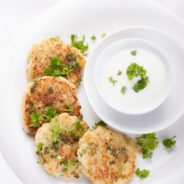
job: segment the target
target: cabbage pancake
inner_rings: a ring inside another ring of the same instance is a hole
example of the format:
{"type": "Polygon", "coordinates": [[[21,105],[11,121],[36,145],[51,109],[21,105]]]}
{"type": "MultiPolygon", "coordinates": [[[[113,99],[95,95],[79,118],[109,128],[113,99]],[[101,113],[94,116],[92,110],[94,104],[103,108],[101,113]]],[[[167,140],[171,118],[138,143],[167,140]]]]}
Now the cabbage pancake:
{"type": "Polygon", "coordinates": [[[59,37],[57,37],[53,38],[47,39],[39,43],[34,45],[31,49],[29,53],[28,60],[28,71],[27,69],[28,79],[30,80],[43,76],[52,76],[57,77],[61,76],[64,77],[77,86],[78,86],[81,80],[82,75],[85,64],[85,59],[81,52],[77,49],[69,44],[67,44],[62,41],[61,41],[59,37]]]}
{"type": "Polygon", "coordinates": [[[50,174],[57,176],[75,177],[78,178],[81,174],[81,166],[77,159],[78,140],[81,138],[88,128],[87,124],[83,121],[79,119],[75,116],[71,116],[66,113],[64,113],[58,116],[57,116],[49,123],[43,124],[38,130],[36,134],[35,141],[35,146],[36,152],[39,157],[38,163],[42,164],[44,169],[50,174]]]}
{"type": "Polygon", "coordinates": [[[46,77],[46,76],[29,83],[23,99],[23,110],[24,130],[28,133],[34,135],[39,127],[44,123],[49,122],[54,117],[59,114],[63,112],[67,112],[71,115],[75,115],[80,118],[81,117],[80,110],[80,106],[76,96],[75,86],[63,77],[56,78],[52,77],[46,77]]]}
{"type": "Polygon", "coordinates": [[[135,168],[136,154],[138,150],[136,143],[131,139],[126,137],[126,136],[102,126],[98,126],[93,129],[86,132],[79,142],[78,157],[79,162],[83,165],[83,172],[93,183],[98,184],[121,184],[126,182],[131,179],[134,173],[135,168]]]}

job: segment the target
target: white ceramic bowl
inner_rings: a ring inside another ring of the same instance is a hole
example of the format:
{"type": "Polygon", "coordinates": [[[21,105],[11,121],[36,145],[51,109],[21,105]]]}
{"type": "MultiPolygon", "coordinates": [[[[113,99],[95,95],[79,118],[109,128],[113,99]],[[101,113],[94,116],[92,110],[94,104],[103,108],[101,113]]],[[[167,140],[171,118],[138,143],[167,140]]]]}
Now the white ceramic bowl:
{"type": "Polygon", "coordinates": [[[125,132],[138,134],[154,132],[161,130],[176,122],[177,119],[183,114],[184,104],[181,98],[184,92],[184,86],[182,81],[184,77],[184,71],[183,73],[184,64],[183,60],[184,54],[182,47],[166,33],[157,29],[149,27],[141,26],[136,26],[119,31],[119,34],[114,35],[115,42],[124,39],[138,39],[145,40],[159,46],[159,51],[160,49],[165,57],[166,55],[168,60],[171,71],[169,71],[172,77],[171,76],[170,82],[172,85],[169,95],[165,100],[159,107],[152,111],[144,114],[131,116],[131,115],[125,114],[115,110],[109,106],[104,101],[99,94],[95,84],[94,74],[95,72],[95,66],[98,59],[96,56],[103,52],[105,45],[109,45],[113,42],[108,37],[104,40],[105,44],[100,44],[96,46],[95,51],[99,52],[95,56],[93,52],[89,55],[89,58],[85,68],[84,75],[84,85],[87,96],[90,103],[93,109],[99,117],[112,127],[118,130],[125,132]]]}
{"type": "Polygon", "coordinates": [[[165,57],[158,45],[155,45],[151,42],[140,39],[133,38],[116,41],[115,37],[121,32],[121,30],[108,35],[100,44],[100,48],[101,46],[105,49],[100,53],[97,51],[98,47],[97,46],[93,53],[97,59],[95,67],[95,71],[94,75],[95,79],[95,84],[99,94],[104,101],[108,105],[115,110],[120,112],[133,115],[142,114],[149,112],[155,109],[161,105],[165,100],[168,96],[170,89],[171,83],[171,79],[170,65],[166,56],[165,57]],[[132,90],[130,85],[127,93],[123,95],[120,91],[121,86],[126,83],[132,85],[128,79],[126,75],[126,68],[133,62],[142,62],[144,59],[143,63],[147,65],[146,69],[150,80],[147,87],[141,91],[137,93],[132,90]],[[108,76],[113,73],[113,77],[119,81],[114,86],[108,82],[108,76]],[[129,50],[138,50],[143,51],[139,49],[144,49],[145,53],[137,53],[137,56],[132,56],[129,52],[129,50]],[[117,76],[116,74],[119,69],[123,69],[121,75],[117,76]],[[123,50],[127,53],[124,59],[122,54],[123,50]],[[147,55],[148,53],[152,55],[152,62],[147,55]],[[163,73],[165,74],[165,79],[161,80],[163,73]],[[118,53],[120,58],[114,57],[118,53]],[[106,40],[108,40],[109,45],[106,44],[106,40]],[[163,86],[163,81],[166,83],[163,86]],[[114,58],[113,60],[110,58],[114,58]]]}

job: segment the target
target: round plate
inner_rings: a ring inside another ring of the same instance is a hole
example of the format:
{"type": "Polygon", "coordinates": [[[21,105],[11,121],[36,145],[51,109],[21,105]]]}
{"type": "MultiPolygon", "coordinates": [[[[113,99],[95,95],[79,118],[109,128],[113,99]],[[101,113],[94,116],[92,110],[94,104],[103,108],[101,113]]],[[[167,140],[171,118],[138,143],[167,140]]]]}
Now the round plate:
{"type": "MultiPolygon", "coordinates": [[[[171,13],[157,5],[146,0],[99,0],[101,1],[93,0],[89,1],[83,0],[66,0],[52,7],[37,17],[21,34],[9,50],[1,65],[2,69],[0,74],[1,86],[1,95],[0,111],[2,112],[0,118],[1,122],[0,145],[2,151],[5,157],[14,171],[20,178],[24,184],[42,183],[47,184],[73,184],[77,183],[84,184],[88,183],[87,179],[83,178],[79,180],[74,179],[56,178],[46,174],[36,162],[36,155],[34,151],[33,139],[27,136],[22,130],[21,103],[22,95],[27,83],[26,76],[26,58],[28,51],[33,44],[45,38],[57,35],[61,35],[64,40],[69,41],[70,34],[74,33],[85,34],[89,36],[94,33],[99,35],[103,32],[109,32],[131,26],[140,25],[155,27],[170,34],[175,39],[184,45],[183,35],[184,29],[183,22],[171,13]]],[[[184,176],[184,162],[183,158],[184,150],[184,136],[183,132],[184,126],[182,120],[169,129],[159,133],[160,137],[167,136],[177,135],[178,145],[174,151],[169,152],[165,151],[161,145],[155,152],[153,160],[145,162],[138,160],[137,167],[150,169],[151,173],[150,177],[144,181],[140,181],[136,178],[132,180],[132,184],[173,184],[184,176]]],[[[83,85],[80,86],[79,93],[80,101],[85,120],[90,124],[97,120],[97,117],[90,108],[84,92],[83,85]]]]}
{"type": "Polygon", "coordinates": [[[182,83],[184,76],[184,64],[183,60],[184,56],[184,53],[180,46],[168,36],[164,33],[152,28],[144,27],[135,27],[133,28],[128,28],[113,34],[100,43],[95,49],[94,53],[95,54],[91,53],[90,57],[85,69],[84,78],[85,90],[91,105],[100,118],[106,122],[112,127],[118,130],[125,132],[137,134],[147,133],[154,132],[158,131],[167,127],[173,123],[182,116],[184,109],[184,104],[180,97],[184,95],[184,86],[182,83]],[[156,45],[157,45],[157,49],[161,51],[163,55],[166,59],[170,70],[171,90],[166,100],[155,110],[145,114],[139,115],[127,115],[115,110],[111,106],[107,105],[100,95],[95,83],[95,71],[96,63],[101,52],[111,43],[112,39],[115,42],[119,40],[128,39],[132,39],[134,38],[147,41],[156,45]]]}

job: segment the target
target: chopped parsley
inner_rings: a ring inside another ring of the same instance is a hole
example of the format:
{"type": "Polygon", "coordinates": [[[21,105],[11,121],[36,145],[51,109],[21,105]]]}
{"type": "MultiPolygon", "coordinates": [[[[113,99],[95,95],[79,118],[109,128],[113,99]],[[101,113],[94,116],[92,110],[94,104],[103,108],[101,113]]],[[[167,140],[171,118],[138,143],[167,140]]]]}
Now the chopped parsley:
{"type": "Polygon", "coordinates": [[[50,76],[58,77],[61,76],[66,76],[70,74],[73,70],[75,67],[76,66],[72,66],[70,63],[64,64],[64,63],[60,58],[56,56],[57,57],[50,58],[50,62],[51,62],[49,66],[49,67],[44,70],[44,73],[50,76]]]}
{"type": "Polygon", "coordinates": [[[107,125],[104,121],[100,121],[94,124],[94,128],[97,128],[99,126],[106,127],[107,125]]]}
{"type": "Polygon", "coordinates": [[[136,56],[137,55],[137,51],[135,50],[133,50],[130,52],[132,56],[136,56]]]}
{"type": "Polygon", "coordinates": [[[117,76],[119,76],[123,73],[122,72],[120,69],[117,73],[117,76]]]}
{"type": "Polygon", "coordinates": [[[127,76],[129,80],[131,80],[137,77],[141,78],[136,82],[138,83],[134,84],[133,89],[135,92],[139,92],[139,91],[144,89],[147,85],[149,81],[149,79],[147,75],[146,76],[147,72],[142,66],[141,66],[136,63],[131,63],[128,67],[126,71],[127,76]]]}
{"type": "Polygon", "coordinates": [[[139,78],[145,77],[146,73],[147,73],[145,69],[141,66],[136,63],[131,63],[128,67],[126,71],[126,73],[128,77],[129,80],[131,80],[136,77],[141,77],[139,78]]]}
{"type": "Polygon", "coordinates": [[[45,113],[44,111],[43,117],[45,122],[51,122],[49,121],[57,115],[57,114],[55,106],[53,105],[54,106],[46,107],[45,109],[45,113]]]}
{"type": "Polygon", "coordinates": [[[85,128],[81,122],[81,121],[79,118],[78,120],[74,122],[72,127],[69,131],[68,133],[71,135],[74,140],[79,140],[83,134],[85,130],[85,128]]]}
{"type": "Polygon", "coordinates": [[[31,122],[31,126],[34,127],[35,127],[35,128],[40,126],[40,122],[41,118],[40,115],[34,112],[31,112],[30,116],[32,124],[31,122]]]}
{"type": "Polygon", "coordinates": [[[133,88],[135,92],[139,92],[139,91],[144,89],[147,85],[149,81],[149,79],[146,75],[146,77],[144,77],[137,81],[137,82],[133,87],[133,88]]]}
{"type": "Polygon", "coordinates": [[[61,166],[63,171],[65,171],[72,167],[73,165],[74,167],[77,162],[77,160],[65,160],[61,162],[61,166]]]}
{"type": "Polygon", "coordinates": [[[152,133],[148,134],[144,134],[136,138],[137,144],[140,146],[142,154],[143,154],[143,158],[145,159],[147,158],[151,158],[153,154],[153,152],[157,147],[159,143],[158,139],[156,135],[156,133],[152,133]]]}
{"type": "Polygon", "coordinates": [[[44,144],[42,143],[38,143],[36,146],[37,149],[37,153],[40,153],[43,149],[44,144]]]}
{"type": "Polygon", "coordinates": [[[114,79],[113,78],[111,75],[108,79],[109,83],[111,83],[114,87],[115,85],[118,81],[114,79]]]}
{"type": "Polygon", "coordinates": [[[91,38],[92,41],[96,41],[97,39],[98,38],[94,35],[92,35],[91,38]]]}
{"type": "Polygon", "coordinates": [[[121,92],[122,94],[126,94],[127,90],[127,87],[126,86],[122,86],[121,88],[121,92]]]}
{"type": "Polygon", "coordinates": [[[174,145],[175,147],[176,141],[176,136],[172,136],[174,137],[164,139],[162,143],[163,143],[163,144],[167,149],[171,149],[174,145]]]}
{"type": "Polygon", "coordinates": [[[140,170],[138,167],[135,172],[135,173],[139,178],[144,179],[148,177],[150,173],[150,171],[145,169],[144,170],[140,170]]]}
{"type": "Polygon", "coordinates": [[[61,141],[60,140],[60,135],[63,130],[57,122],[55,122],[52,126],[51,133],[53,142],[61,141]]]}
{"type": "Polygon", "coordinates": [[[81,40],[78,40],[78,36],[74,34],[72,35],[71,36],[71,42],[72,46],[76,47],[78,49],[84,54],[88,49],[88,44],[85,44],[85,38],[84,34],[81,40]]]}
{"type": "Polygon", "coordinates": [[[123,171],[123,167],[124,169],[123,165],[124,164],[122,164],[119,169],[119,174],[121,175],[123,171]]]}

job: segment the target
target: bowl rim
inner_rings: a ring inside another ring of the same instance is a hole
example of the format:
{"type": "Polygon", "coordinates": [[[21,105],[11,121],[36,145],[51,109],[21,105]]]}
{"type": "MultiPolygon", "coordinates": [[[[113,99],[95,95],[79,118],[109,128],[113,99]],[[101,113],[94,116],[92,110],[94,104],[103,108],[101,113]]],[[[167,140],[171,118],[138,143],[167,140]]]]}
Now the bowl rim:
{"type": "Polygon", "coordinates": [[[163,104],[169,95],[171,88],[171,82],[172,84],[171,76],[170,67],[166,57],[155,44],[150,41],[138,38],[129,38],[117,40],[114,41],[113,38],[116,34],[120,34],[125,30],[119,30],[117,31],[112,33],[99,43],[99,45],[95,47],[93,53],[90,58],[91,59],[94,57],[92,56],[97,54],[97,59],[95,65],[94,78],[95,86],[102,100],[110,107],[116,111],[117,111],[124,114],[131,115],[141,115],[153,111],[163,104]],[[109,101],[101,91],[100,84],[99,85],[100,80],[96,78],[99,76],[99,65],[101,65],[103,61],[104,53],[105,53],[111,49],[113,49],[113,46],[119,45],[130,44],[135,42],[138,42],[138,48],[141,44],[142,47],[139,48],[144,48],[147,50],[151,50],[158,55],[165,67],[167,72],[167,84],[166,89],[163,94],[160,95],[160,100],[159,100],[151,106],[149,108],[149,104],[148,106],[145,110],[141,110],[135,111],[126,110],[126,107],[122,108],[116,104],[113,103],[113,104],[109,102],[109,101]],[[110,44],[109,45],[105,45],[106,40],[110,40],[108,39],[112,39],[110,44]],[[95,52],[97,51],[99,47],[104,47],[102,51],[99,53],[95,52]]]}

